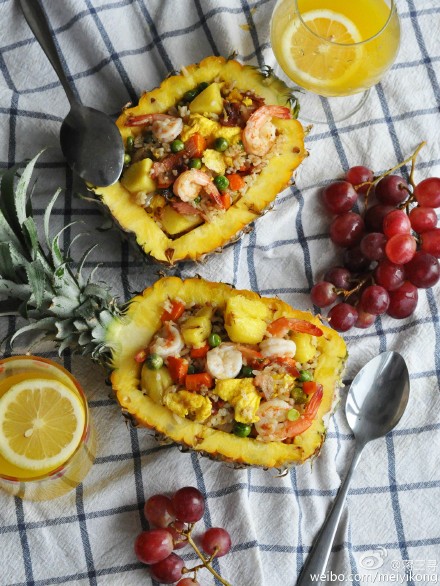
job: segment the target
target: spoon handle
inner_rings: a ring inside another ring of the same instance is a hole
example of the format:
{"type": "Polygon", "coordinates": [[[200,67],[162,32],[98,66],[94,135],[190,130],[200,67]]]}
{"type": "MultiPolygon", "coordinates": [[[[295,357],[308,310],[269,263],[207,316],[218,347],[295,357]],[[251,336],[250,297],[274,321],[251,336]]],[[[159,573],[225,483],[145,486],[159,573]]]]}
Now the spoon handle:
{"type": "Polygon", "coordinates": [[[316,576],[325,574],[327,564],[330,554],[334,539],[342,513],[346,497],[351,481],[352,477],[360,458],[364,445],[356,443],[355,452],[349,469],[345,479],[341,486],[331,509],[321,529],[309,555],[304,565],[296,586],[316,586],[321,582],[316,580],[316,576]],[[310,578],[315,574],[315,579],[310,578]]]}
{"type": "Polygon", "coordinates": [[[62,66],[49,26],[46,16],[38,0],[19,0],[20,6],[26,20],[33,33],[53,67],[66,94],[68,99],[71,104],[78,101],[70,86],[62,66]]]}

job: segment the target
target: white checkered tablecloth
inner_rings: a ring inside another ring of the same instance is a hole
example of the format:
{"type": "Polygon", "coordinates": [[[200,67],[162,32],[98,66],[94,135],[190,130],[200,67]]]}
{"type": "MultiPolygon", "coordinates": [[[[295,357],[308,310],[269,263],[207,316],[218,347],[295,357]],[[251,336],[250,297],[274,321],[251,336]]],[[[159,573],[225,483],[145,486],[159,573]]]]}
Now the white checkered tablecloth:
{"type": "MultiPolygon", "coordinates": [[[[133,551],[133,539],[146,525],[141,512],[145,498],[156,492],[171,492],[184,485],[196,485],[207,497],[207,508],[200,527],[225,526],[234,539],[231,553],[214,563],[217,570],[235,586],[293,586],[349,464],[354,442],[341,408],[331,420],[325,446],[315,463],[294,468],[284,477],[258,469],[238,470],[168,447],[159,446],[145,430],[128,428],[104,381],[104,372],[85,358],[66,355],[61,360],[86,389],[99,438],[98,458],[84,484],[62,499],[36,505],[0,493],[0,586],[65,584],[119,586],[152,585],[147,569],[138,562],[133,551]]],[[[424,139],[428,143],[419,158],[415,177],[440,176],[440,4],[438,0],[398,0],[403,39],[397,61],[361,112],[342,123],[316,126],[306,140],[310,155],[298,171],[296,184],[280,194],[274,210],[258,221],[252,233],[199,267],[186,262],[177,272],[181,276],[199,275],[281,298],[301,309],[310,308],[309,288],[340,255],[328,240],[329,217],[322,211],[318,189],[356,164],[366,164],[379,173],[405,158],[424,139]]],[[[383,562],[376,585],[398,580],[411,586],[440,582],[440,397],[440,349],[439,286],[421,293],[415,315],[402,321],[384,317],[368,330],[352,330],[345,336],[350,352],[345,378],[349,381],[366,361],[384,350],[398,350],[406,359],[411,377],[411,396],[405,416],[394,432],[368,446],[357,471],[331,557],[327,583],[361,585],[375,573],[362,567],[368,554],[383,562]]],[[[227,56],[236,50],[241,61],[257,65],[274,64],[269,42],[269,21],[275,0],[42,0],[68,77],[84,103],[116,115],[122,106],[154,86],[171,71],[211,54],[227,56]]],[[[99,246],[86,266],[102,263],[99,275],[123,300],[155,281],[159,267],[144,264],[113,231],[101,233],[93,230],[103,222],[99,209],[75,196],[80,187],[65,166],[58,144],[59,126],[69,107],[58,81],[23,18],[16,0],[0,0],[0,168],[33,156],[41,147],[51,146],[37,166],[38,181],[34,198],[36,216],[42,216],[50,194],[59,186],[67,187],[54,212],[54,229],[81,219],[99,246]]],[[[1,318],[1,337],[15,330],[15,319],[1,318]]],[[[63,236],[64,247],[84,225],[68,227],[63,236]]],[[[199,576],[204,586],[217,584],[205,571],[199,576]]],[[[194,566],[195,555],[182,549],[183,559],[194,566]]],[[[57,352],[39,347],[33,351],[54,358],[57,352]]],[[[29,350],[18,343],[13,353],[29,350]]]]}

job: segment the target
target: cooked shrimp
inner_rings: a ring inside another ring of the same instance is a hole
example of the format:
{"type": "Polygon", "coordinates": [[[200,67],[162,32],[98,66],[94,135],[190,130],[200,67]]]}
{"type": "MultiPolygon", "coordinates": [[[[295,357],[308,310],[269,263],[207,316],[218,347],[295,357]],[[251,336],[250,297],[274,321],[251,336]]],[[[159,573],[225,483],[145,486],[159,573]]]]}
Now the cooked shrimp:
{"type": "Polygon", "coordinates": [[[322,330],[313,324],[307,321],[294,318],[281,317],[270,324],[267,328],[267,332],[272,336],[283,338],[290,331],[305,333],[318,337],[323,335],[322,330]]]}
{"type": "Polygon", "coordinates": [[[235,378],[239,373],[243,364],[242,355],[240,351],[230,344],[221,344],[221,345],[208,351],[206,358],[207,370],[213,377],[221,380],[235,378]]]}
{"type": "Polygon", "coordinates": [[[202,171],[194,169],[189,169],[191,170],[185,171],[178,176],[173,186],[173,193],[185,202],[190,202],[195,200],[199,195],[202,189],[212,198],[216,205],[222,208],[222,201],[220,197],[220,193],[212,181],[211,177],[202,171]]]}
{"type": "Polygon", "coordinates": [[[273,106],[262,106],[253,112],[247,122],[242,134],[242,142],[247,153],[259,156],[263,156],[271,149],[276,137],[276,127],[271,123],[271,118],[291,119],[292,115],[289,108],[281,106],[273,106]]]}
{"type": "Polygon", "coordinates": [[[258,435],[257,439],[268,442],[271,441],[280,441],[300,435],[311,426],[315,418],[322,400],[323,391],[320,387],[314,394],[306,406],[304,411],[296,421],[290,421],[288,418],[288,413],[292,408],[290,404],[280,399],[274,399],[261,403],[256,415],[261,419],[254,424],[258,435]]]}
{"type": "Polygon", "coordinates": [[[151,125],[151,129],[155,137],[160,141],[166,143],[170,143],[181,134],[183,127],[183,121],[181,118],[164,114],[156,113],[158,114],[150,114],[128,118],[125,124],[127,126],[140,126],[151,125]]]}
{"type": "Polygon", "coordinates": [[[162,357],[166,357],[176,355],[181,351],[184,345],[182,338],[178,329],[169,323],[166,323],[163,330],[164,336],[158,336],[150,346],[150,351],[157,354],[162,357]]]}
{"type": "Polygon", "coordinates": [[[264,357],[279,356],[283,356],[294,357],[296,352],[296,344],[291,340],[285,339],[281,337],[273,337],[263,340],[260,344],[261,353],[264,357]]]}

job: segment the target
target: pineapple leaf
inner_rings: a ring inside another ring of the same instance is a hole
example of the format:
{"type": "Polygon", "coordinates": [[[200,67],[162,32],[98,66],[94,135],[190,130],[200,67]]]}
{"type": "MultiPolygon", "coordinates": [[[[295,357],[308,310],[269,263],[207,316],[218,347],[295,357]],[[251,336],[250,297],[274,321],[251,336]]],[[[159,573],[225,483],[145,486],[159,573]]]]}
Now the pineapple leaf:
{"type": "Polygon", "coordinates": [[[70,318],[76,313],[76,309],[78,305],[78,298],[67,296],[60,295],[53,297],[52,302],[51,309],[54,314],[59,318],[70,318]]]}
{"type": "Polygon", "coordinates": [[[57,267],[64,263],[69,262],[64,256],[59,245],[59,239],[63,232],[70,227],[76,224],[78,222],[74,221],[65,226],[53,237],[51,246],[52,260],[55,267],[57,267]]]}
{"type": "Polygon", "coordinates": [[[21,227],[17,217],[14,187],[14,180],[17,172],[21,165],[22,164],[17,164],[9,169],[3,174],[1,184],[1,193],[0,204],[2,213],[13,234],[18,238],[21,243],[24,244],[21,234],[21,227]]]}
{"type": "MultiPolygon", "coordinates": [[[[14,243],[16,247],[21,248],[22,244],[15,234],[13,230],[7,221],[5,216],[2,210],[0,208],[0,242],[9,242],[14,243]]],[[[1,198],[3,198],[3,193],[4,191],[2,187],[1,192],[1,198]]]]}
{"type": "Polygon", "coordinates": [[[43,224],[44,228],[44,233],[46,241],[47,246],[50,250],[51,247],[50,234],[49,224],[50,226],[50,218],[52,211],[54,205],[58,197],[61,192],[61,189],[58,189],[52,197],[48,204],[44,214],[43,224]]]}
{"type": "Polygon", "coordinates": [[[45,290],[46,278],[44,268],[42,264],[38,259],[32,262],[27,264],[26,268],[26,272],[29,284],[32,289],[33,297],[33,305],[39,310],[44,300],[45,294],[45,290]]]}
{"type": "Polygon", "coordinates": [[[16,215],[19,225],[22,225],[25,221],[27,217],[26,210],[27,192],[28,188],[35,165],[43,150],[42,150],[30,161],[26,165],[15,189],[14,200],[16,215]]]}
{"type": "Polygon", "coordinates": [[[56,319],[53,317],[47,317],[22,327],[15,332],[10,341],[12,344],[16,338],[26,332],[35,331],[43,331],[48,333],[56,331],[56,325],[55,327],[56,319]]]}
{"type": "Polygon", "coordinates": [[[27,301],[32,293],[32,288],[27,284],[17,283],[13,281],[4,279],[0,279],[0,294],[3,294],[11,298],[16,298],[27,301]]]}
{"type": "Polygon", "coordinates": [[[87,297],[95,297],[104,301],[111,301],[111,296],[107,289],[99,285],[92,283],[88,283],[81,293],[87,297]]]}
{"type": "Polygon", "coordinates": [[[97,243],[86,250],[80,260],[78,268],[76,275],[76,277],[81,284],[82,284],[83,280],[82,279],[82,271],[87,258],[91,253],[97,246],[97,243]]]}
{"type": "Polygon", "coordinates": [[[37,230],[33,217],[26,218],[22,224],[22,227],[25,240],[26,241],[31,258],[35,260],[39,246],[40,248],[37,230]]]}

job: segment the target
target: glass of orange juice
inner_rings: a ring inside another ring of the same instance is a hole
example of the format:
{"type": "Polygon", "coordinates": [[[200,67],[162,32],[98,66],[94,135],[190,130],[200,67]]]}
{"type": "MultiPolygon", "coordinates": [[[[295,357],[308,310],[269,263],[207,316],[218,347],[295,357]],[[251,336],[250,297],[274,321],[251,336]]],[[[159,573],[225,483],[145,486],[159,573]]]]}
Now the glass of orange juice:
{"type": "Polygon", "coordinates": [[[300,118],[311,121],[328,121],[330,112],[334,120],[342,120],[350,116],[362,106],[366,99],[369,88],[378,83],[396,58],[400,42],[400,24],[394,0],[278,0],[273,12],[271,23],[271,42],[273,51],[279,66],[288,78],[306,91],[301,103],[300,118]]]}
{"type": "Polygon", "coordinates": [[[72,375],[61,366],[47,359],[30,355],[13,357],[0,360],[0,487],[9,493],[27,500],[47,500],[61,496],[75,488],[85,477],[93,463],[96,451],[96,441],[86,398],[81,387],[72,375]]]}

